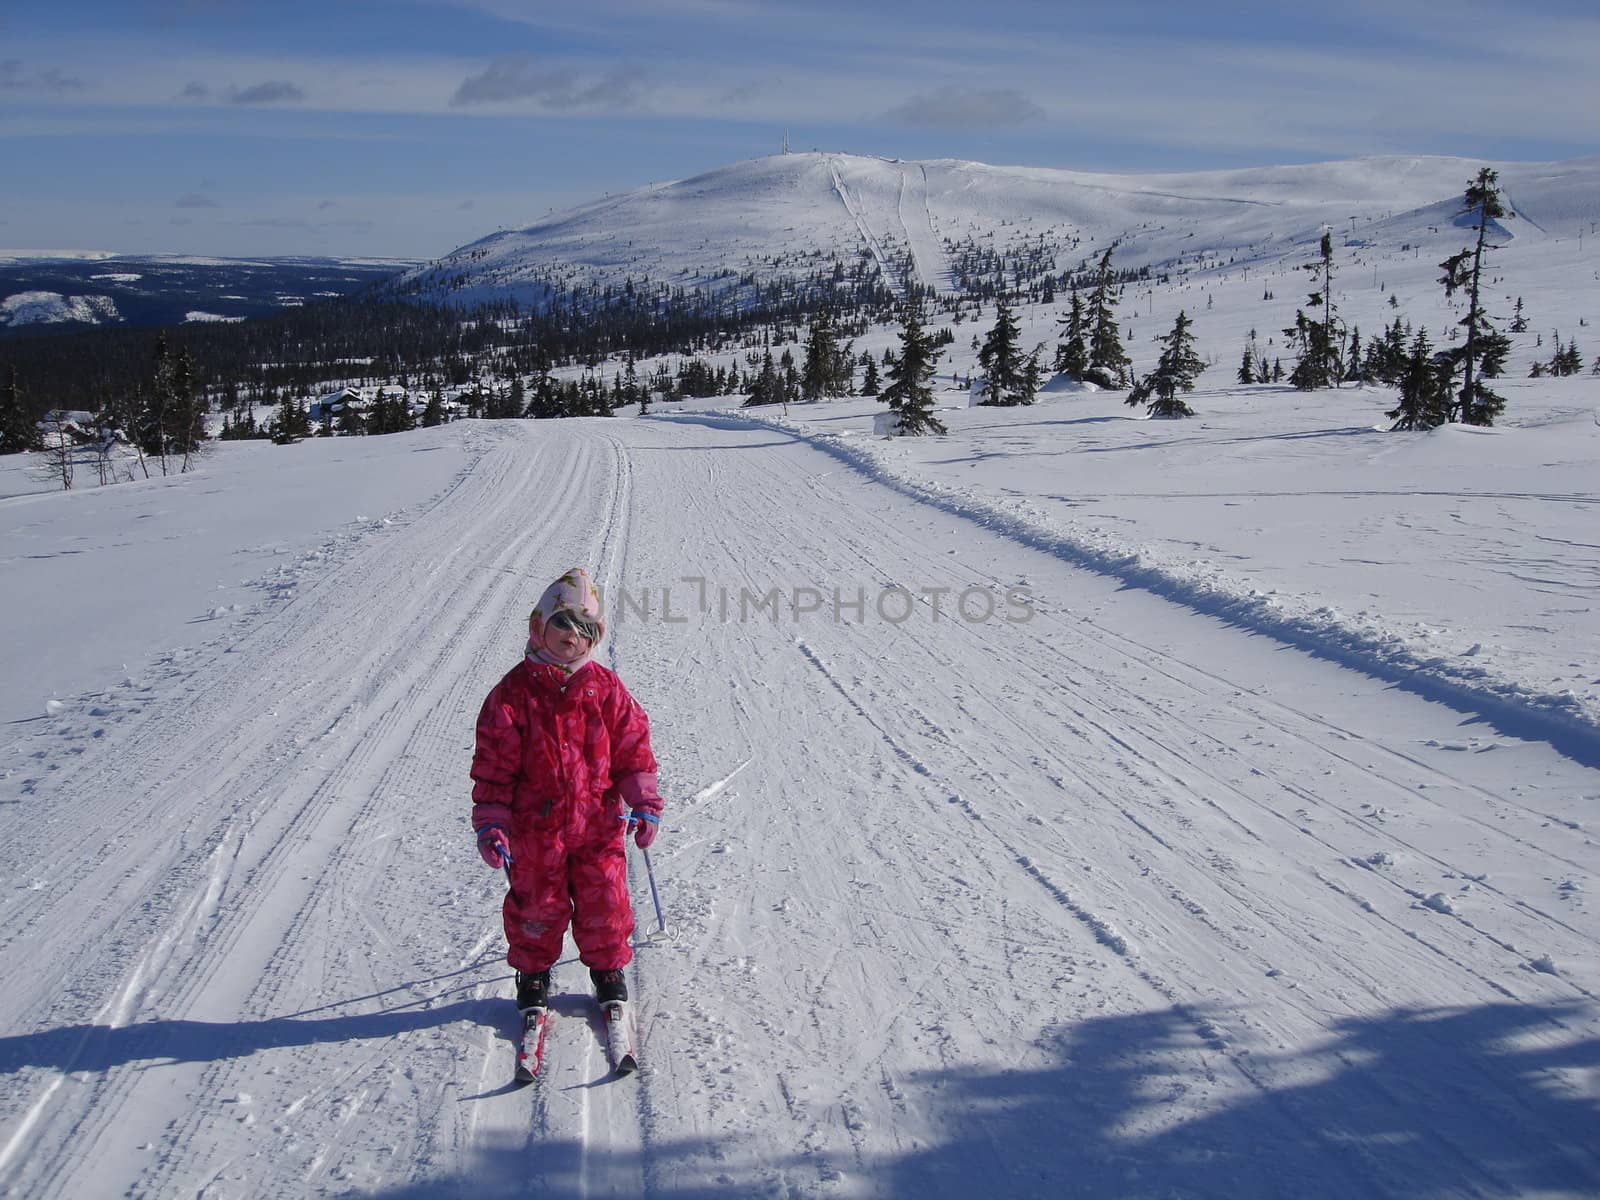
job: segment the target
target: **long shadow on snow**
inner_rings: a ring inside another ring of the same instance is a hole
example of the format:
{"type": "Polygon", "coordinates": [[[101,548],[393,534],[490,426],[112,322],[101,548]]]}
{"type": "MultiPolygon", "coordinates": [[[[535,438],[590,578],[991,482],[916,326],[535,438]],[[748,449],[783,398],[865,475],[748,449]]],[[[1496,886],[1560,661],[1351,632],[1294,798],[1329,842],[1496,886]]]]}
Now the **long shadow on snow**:
{"type": "Polygon", "coordinates": [[[507,1027],[507,1007],[503,999],[462,1000],[432,1008],[407,1007],[354,1015],[311,1018],[285,1017],[237,1021],[153,1020],[115,1028],[103,1025],[83,1024],[0,1038],[0,1075],[12,1074],[26,1067],[46,1067],[65,1072],[82,1071],[101,1072],[133,1063],[207,1062],[246,1057],[260,1050],[390,1038],[402,1034],[468,1021],[500,1030],[507,1027]]]}
{"type": "MultiPolygon", "coordinates": [[[[870,1158],[793,1149],[808,1133],[805,1121],[763,1145],[724,1136],[649,1142],[642,1151],[618,1153],[568,1140],[540,1138],[480,1150],[453,1175],[421,1179],[376,1193],[392,1200],[525,1194],[535,1178],[540,1197],[580,1196],[594,1170],[620,1169],[643,1174],[646,1195],[671,1200],[747,1195],[825,1195],[843,1186],[852,1195],[970,1199],[974,1196],[1103,1198],[1119,1200],[1334,1200],[1600,1194],[1600,1101],[1574,1081],[1600,1068],[1600,1039],[1569,1039],[1555,1048],[1530,1046],[1529,1035],[1562,1035],[1565,1020],[1589,1012],[1580,1006],[1507,1005],[1404,1011],[1338,1023],[1326,1045],[1295,1055],[1232,1053],[1233,1064],[1204,1049],[1193,1012],[1170,1010],[1087,1020],[1053,1035],[1051,1065],[1037,1070],[997,1069],[930,1072],[895,1080],[910,1118],[896,1140],[924,1143],[908,1153],[870,1158]],[[1264,1081],[1290,1075],[1299,1082],[1270,1089],[1264,1081]]],[[[849,1142],[838,1116],[848,1094],[814,1109],[808,1124],[832,1129],[834,1146],[849,1142]]]]}

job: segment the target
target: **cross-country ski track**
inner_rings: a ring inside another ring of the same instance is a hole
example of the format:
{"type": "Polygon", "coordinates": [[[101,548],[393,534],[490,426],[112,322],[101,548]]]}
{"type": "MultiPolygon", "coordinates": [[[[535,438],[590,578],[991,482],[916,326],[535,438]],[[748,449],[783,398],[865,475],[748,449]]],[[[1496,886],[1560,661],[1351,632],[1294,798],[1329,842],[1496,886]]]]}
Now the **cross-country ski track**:
{"type": "Polygon", "coordinates": [[[785,431],[687,415],[651,420],[477,423],[410,436],[467,438],[475,459],[444,491],[303,578],[292,598],[168,672],[137,705],[112,698],[69,739],[55,726],[27,734],[36,783],[5,810],[4,1026],[0,1030],[0,1185],[8,1196],[768,1196],[1403,1197],[1576,1196],[1600,1192],[1600,920],[1556,891],[1600,870],[1582,809],[1600,790],[1592,760],[1078,567],[886,487],[785,431]],[[557,966],[547,1078],[510,1089],[515,1016],[499,921],[503,878],[481,865],[467,823],[472,724],[482,697],[519,654],[527,610],[550,577],[588,565],[607,591],[611,628],[600,652],[650,712],[668,811],[653,855],[670,929],[659,938],[641,861],[631,853],[639,946],[631,972],[644,1066],[635,1078],[610,1080],[580,963],[557,966]]]}

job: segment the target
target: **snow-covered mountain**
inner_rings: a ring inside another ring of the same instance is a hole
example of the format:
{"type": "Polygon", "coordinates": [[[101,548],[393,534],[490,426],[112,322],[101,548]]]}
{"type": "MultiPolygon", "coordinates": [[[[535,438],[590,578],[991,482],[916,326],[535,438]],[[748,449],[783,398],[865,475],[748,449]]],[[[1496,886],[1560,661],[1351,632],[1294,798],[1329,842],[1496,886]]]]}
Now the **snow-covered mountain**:
{"type": "Polygon", "coordinates": [[[1060,272],[1076,268],[1088,254],[1117,242],[1117,266],[1163,268],[1275,261],[1330,227],[1351,239],[1398,248],[1454,219],[1464,187],[1482,165],[1493,165],[1519,218],[1516,237],[1571,237],[1600,218],[1600,158],[1531,165],[1439,157],[1378,157],[1316,164],[1188,173],[1120,175],[942,160],[924,162],[826,153],[757,158],[689,179],[608,196],[521,229],[493,234],[403,277],[399,284],[430,298],[466,304],[510,296],[536,305],[556,286],[642,284],[719,294],[753,281],[806,278],[834,261],[870,260],[897,289],[912,280],[941,292],[959,291],[962,269],[986,251],[1010,255],[1043,252],[1060,272]]]}

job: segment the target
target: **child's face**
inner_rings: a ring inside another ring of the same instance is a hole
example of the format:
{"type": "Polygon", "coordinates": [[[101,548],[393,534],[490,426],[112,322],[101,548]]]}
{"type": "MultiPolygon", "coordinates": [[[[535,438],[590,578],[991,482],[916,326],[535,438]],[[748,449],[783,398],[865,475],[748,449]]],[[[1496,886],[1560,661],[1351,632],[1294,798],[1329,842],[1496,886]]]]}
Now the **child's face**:
{"type": "Polygon", "coordinates": [[[579,658],[590,648],[590,640],[579,631],[564,613],[558,613],[545,624],[542,643],[555,656],[564,661],[570,662],[579,658]]]}

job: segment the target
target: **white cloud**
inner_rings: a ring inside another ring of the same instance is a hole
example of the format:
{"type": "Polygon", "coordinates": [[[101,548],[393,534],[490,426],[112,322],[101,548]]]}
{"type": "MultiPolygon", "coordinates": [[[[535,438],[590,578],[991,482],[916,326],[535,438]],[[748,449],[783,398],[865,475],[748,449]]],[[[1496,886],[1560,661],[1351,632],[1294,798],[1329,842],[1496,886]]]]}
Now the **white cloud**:
{"type": "Polygon", "coordinates": [[[954,127],[980,127],[1013,126],[1045,118],[1046,112],[1017,89],[976,89],[948,86],[935,92],[913,96],[884,115],[893,123],[911,126],[954,127]]]}
{"type": "Polygon", "coordinates": [[[230,90],[230,99],[233,104],[242,105],[270,104],[303,101],[306,97],[305,93],[297,84],[279,80],[272,80],[242,88],[234,88],[230,90]]]}
{"type": "Polygon", "coordinates": [[[464,80],[456,90],[449,103],[455,107],[529,100],[546,109],[603,108],[613,110],[638,107],[643,99],[643,72],[631,67],[615,67],[597,76],[584,76],[571,69],[541,63],[529,54],[515,53],[496,57],[485,70],[464,80]]]}

